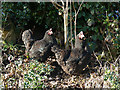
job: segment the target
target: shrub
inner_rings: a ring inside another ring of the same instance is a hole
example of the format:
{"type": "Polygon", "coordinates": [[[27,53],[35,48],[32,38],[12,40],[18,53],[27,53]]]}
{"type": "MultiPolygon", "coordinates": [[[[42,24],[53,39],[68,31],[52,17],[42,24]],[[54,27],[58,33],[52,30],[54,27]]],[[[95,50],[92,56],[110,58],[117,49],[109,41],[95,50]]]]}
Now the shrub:
{"type": "Polygon", "coordinates": [[[53,70],[50,65],[42,63],[40,63],[37,61],[31,61],[28,66],[26,63],[26,71],[24,75],[24,87],[27,88],[44,88],[45,87],[44,82],[47,78],[48,75],[50,75],[50,72],[53,71],[53,70]]]}

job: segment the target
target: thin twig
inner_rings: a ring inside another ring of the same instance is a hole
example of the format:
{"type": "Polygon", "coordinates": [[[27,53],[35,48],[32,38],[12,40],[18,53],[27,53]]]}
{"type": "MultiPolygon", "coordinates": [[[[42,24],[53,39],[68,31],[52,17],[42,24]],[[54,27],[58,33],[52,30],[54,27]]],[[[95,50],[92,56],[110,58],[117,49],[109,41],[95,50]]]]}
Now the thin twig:
{"type": "MultiPolygon", "coordinates": [[[[77,12],[77,16],[78,14],[80,9],[83,3],[84,2],[82,2],[79,7],[78,11],[77,12]]],[[[75,15],[70,19],[74,21],[73,22],[75,21],[73,20],[76,15],[75,15]]],[[[74,6],[74,1],[73,4],[73,8],[75,12],[76,10],[74,6]]],[[[83,1],[84,1],[85,0],[83,0],[83,1]]],[[[68,22],[68,24],[69,24],[69,23],[68,22]]]]}
{"type": "Polygon", "coordinates": [[[114,63],[116,66],[117,61],[120,60],[120,55],[119,55],[114,63]]]}
{"type": "Polygon", "coordinates": [[[77,16],[83,3],[85,1],[83,0],[79,7],[77,12],[76,15],[77,16]]]}
{"type": "Polygon", "coordinates": [[[54,3],[53,4],[57,10],[58,9],[59,9],[54,3]]]}
{"type": "Polygon", "coordinates": [[[74,1],[73,4],[73,8],[75,12],[76,10],[74,6],[74,1]]]}
{"type": "Polygon", "coordinates": [[[55,4],[61,8],[62,8],[64,7],[59,4],[54,2],[55,4]]]}
{"type": "Polygon", "coordinates": [[[61,1],[64,7],[64,3],[63,0],[61,0],[61,1]]]}
{"type": "MultiPolygon", "coordinates": [[[[82,5],[84,1],[85,0],[83,0],[78,9],[76,15],[73,16],[73,18],[78,15],[79,12],[82,5]]],[[[74,11],[76,11],[75,7],[74,6],[74,1],[73,4],[74,11]]]]}
{"type": "Polygon", "coordinates": [[[104,64],[104,69],[105,69],[107,65],[106,66],[107,62],[110,66],[112,64],[108,61],[107,60],[104,64]]]}
{"type": "Polygon", "coordinates": [[[97,60],[100,65],[101,68],[102,66],[102,65],[99,60],[94,51],[93,52],[93,53],[97,60]]]}
{"type": "Polygon", "coordinates": [[[55,2],[52,0],[51,1],[56,8],[58,9],[59,6],[61,8],[63,8],[63,6],[62,6],[56,2],[55,2]],[[58,6],[58,7],[57,7],[57,6],[58,6]]]}
{"type": "MultiPolygon", "coordinates": [[[[52,0],[51,1],[52,3],[55,8],[59,11],[59,7],[63,9],[64,12],[64,6],[59,5],[61,4],[56,3],[52,0]]],[[[62,16],[63,18],[63,15],[62,16]]]]}
{"type": "Polygon", "coordinates": [[[113,61],[113,58],[110,50],[107,44],[106,45],[106,46],[110,54],[110,56],[112,59],[113,61]]]}

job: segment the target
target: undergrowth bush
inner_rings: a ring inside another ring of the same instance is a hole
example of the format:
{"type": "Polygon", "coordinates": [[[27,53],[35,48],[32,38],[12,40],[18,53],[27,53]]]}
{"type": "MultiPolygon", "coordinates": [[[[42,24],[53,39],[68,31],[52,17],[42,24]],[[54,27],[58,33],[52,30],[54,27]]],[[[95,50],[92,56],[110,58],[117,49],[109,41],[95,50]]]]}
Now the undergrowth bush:
{"type": "Polygon", "coordinates": [[[27,88],[44,88],[45,87],[44,82],[47,78],[48,75],[50,75],[50,72],[53,71],[53,67],[52,69],[51,66],[47,64],[41,63],[37,62],[39,61],[33,61],[35,62],[30,62],[28,66],[28,64],[26,64],[26,71],[24,75],[24,87],[27,88]]]}
{"type": "Polygon", "coordinates": [[[115,88],[120,89],[120,80],[118,70],[118,66],[116,67],[113,65],[110,66],[113,68],[109,69],[111,68],[105,68],[104,79],[104,81],[108,81],[110,84],[111,88],[115,88]]]}
{"type": "Polygon", "coordinates": [[[46,81],[48,74],[49,76],[51,71],[52,73],[53,69],[50,64],[41,63],[36,60],[30,59],[24,56],[24,48],[23,50],[22,46],[18,45],[14,45],[3,42],[3,49],[2,47],[3,55],[3,62],[2,60],[3,65],[2,70],[1,68],[2,72],[0,78],[0,80],[3,82],[0,82],[0,88],[7,88],[5,89],[10,88],[43,88],[45,87],[44,82],[45,79],[46,81]]]}
{"type": "MultiPolygon", "coordinates": [[[[8,63],[9,62],[10,63],[5,66],[4,65],[4,70],[0,77],[0,80],[3,82],[0,82],[0,88],[44,88],[46,87],[44,83],[44,82],[48,80],[48,77],[53,70],[52,66],[48,64],[42,63],[41,63],[36,60],[31,59],[25,56],[24,55],[24,50],[22,46],[18,45],[16,45],[8,44],[4,42],[3,45],[3,50],[2,48],[3,54],[3,62],[6,58],[8,63]]],[[[104,50],[100,53],[102,54],[94,53],[96,54],[96,58],[100,61],[101,65],[100,67],[104,65],[106,61],[109,62],[110,60],[109,66],[104,67],[104,71],[103,74],[100,75],[104,77],[104,79],[101,79],[103,83],[104,84],[107,82],[111,85],[108,85],[109,88],[115,88],[120,89],[120,80],[118,71],[119,67],[117,62],[118,62],[120,58],[118,55],[118,59],[114,58],[116,59],[110,57],[110,52],[112,56],[112,54],[111,51],[107,52],[107,54],[104,50]],[[114,64],[114,61],[116,61],[116,64],[114,64]]],[[[91,80],[95,81],[95,78],[89,80],[91,83],[91,80]]],[[[119,44],[115,44],[118,46],[119,46],[119,44]]],[[[109,51],[109,46],[108,49],[109,51]]],[[[99,80],[98,78],[97,80],[99,80]]],[[[106,85],[102,85],[104,86],[106,85]]]]}

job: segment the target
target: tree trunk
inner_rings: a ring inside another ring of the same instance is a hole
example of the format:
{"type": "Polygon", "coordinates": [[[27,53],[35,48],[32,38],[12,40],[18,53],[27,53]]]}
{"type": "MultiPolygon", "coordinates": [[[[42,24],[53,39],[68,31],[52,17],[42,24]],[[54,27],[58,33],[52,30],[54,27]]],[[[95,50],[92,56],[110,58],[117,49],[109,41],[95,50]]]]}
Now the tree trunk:
{"type": "Polygon", "coordinates": [[[52,0],[51,0],[54,6],[58,9],[60,9],[57,7],[61,7],[63,11],[64,17],[63,16],[64,22],[64,42],[65,48],[69,48],[68,39],[68,0],[65,1],[67,2],[65,2],[62,0],[61,0],[62,6],[57,3],[56,3],[52,0]]]}
{"type": "MultiPolygon", "coordinates": [[[[0,65],[2,62],[2,45],[3,47],[2,40],[2,33],[3,35],[2,28],[2,3],[0,1],[0,65]]],[[[1,66],[0,68],[1,70],[1,66]]]]}
{"type": "Polygon", "coordinates": [[[76,40],[76,22],[77,18],[76,11],[75,12],[75,16],[74,27],[75,25],[74,34],[76,40]]]}
{"type": "Polygon", "coordinates": [[[72,37],[72,9],[71,0],[70,1],[70,28],[71,40],[71,47],[73,50],[73,46],[72,37]]]}
{"type": "Polygon", "coordinates": [[[63,8],[64,12],[64,40],[65,48],[68,48],[68,0],[66,0],[66,6],[67,7],[63,8]]]}

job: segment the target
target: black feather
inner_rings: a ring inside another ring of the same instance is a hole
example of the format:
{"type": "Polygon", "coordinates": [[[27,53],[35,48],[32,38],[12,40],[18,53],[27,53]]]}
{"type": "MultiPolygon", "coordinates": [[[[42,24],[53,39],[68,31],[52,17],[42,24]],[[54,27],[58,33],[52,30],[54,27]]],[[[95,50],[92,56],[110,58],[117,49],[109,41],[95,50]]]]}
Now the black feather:
{"type": "Polygon", "coordinates": [[[89,47],[88,46],[85,40],[83,40],[79,39],[78,34],[77,37],[75,41],[75,48],[71,50],[65,50],[61,49],[57,46],[56,45],[51,48],[51,51],[54,52],[58,63],[67,74],[72,75],[79,75],[91,60],[91,52],[90,54],[89,49],[85,49],[85,47],[89,47]]]}

